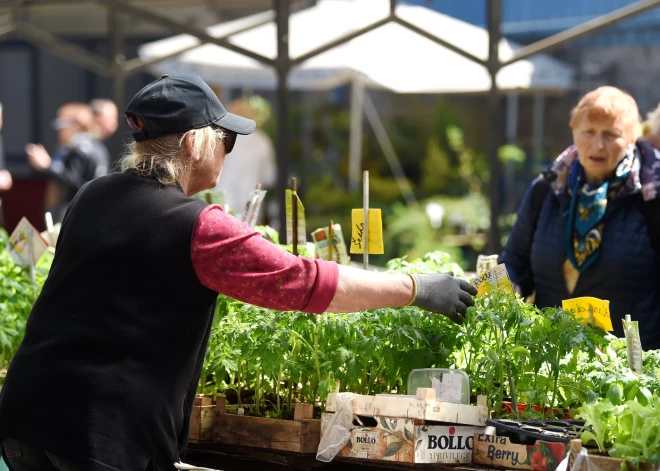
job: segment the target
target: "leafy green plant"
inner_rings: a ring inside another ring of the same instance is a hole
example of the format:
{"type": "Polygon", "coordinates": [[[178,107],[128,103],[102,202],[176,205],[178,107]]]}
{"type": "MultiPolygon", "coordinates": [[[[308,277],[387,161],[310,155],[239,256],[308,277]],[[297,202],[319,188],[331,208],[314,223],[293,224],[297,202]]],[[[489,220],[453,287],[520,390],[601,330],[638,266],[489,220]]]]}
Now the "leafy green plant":
{"type": "Polygon", "coordinates": [[[451,362],[450,356],[456,339],[457,327],[445,318],[426,313],[414,307],[378,310],[349,314],[314,315],[295,312],[281,312],[259,308],[231,300],[225,300],[221,317],[213,327],[198,393],[229,392],[239,406],[249,405],[252,413],[261,414],[267,409],[276,410],[276,416],[292,414],[294,402],[322,403],[330,392],[339,390],[367,394],[396,392],[405,393],[408,375],[412,369],[431,366],[448,367],[451,362]]]}
{"type": "MultiPolygon", "coordinates": [[[[470,308],[458,335],[463,347],[455,353],[456,366],[465,370],[472,380],[473,394],[485,394],[490,400],[496,415],[505,414],[504,402],[510,400],[513,404],[512,413],[518,415],[518,402],[537,407],[542,415],[551,414],[556,406],[570,407],[580,403],[587,393],[580,378],[574,374],[581,354],[589,361],[596,356],[596,346],[605,344],[604,333],[580,322],[572,313],[558,309],[539,309],[506,292],[496,290],[477,300],[475,307],[470,308]]],[[[533,408],[528,407],[526,415],[534,414],[533,408]]]]}
{"type": "Polygon", "coordinates": [[[585,405],[578,409],[579,414],[586,420],[585,427],[590,428],[582,432],[582,440],[586,445],[591,441],[595,442],[601,452],[608,450],[608,454],[615,458],[627,459],[634,467],[643,462],[653,465],[660,465],[660,399],[657,395],[641,400],[629,400],[621,403],[614,395],[607,395],[612,397],[585,405]]]}
{"type": "MultiPolygon", "coordinates": [[[[295,402],[322,404],[330,391],[350,391],[362,394],[406,392],[407,379],[411,369],[426,367],[449,367],[459,328],[443,316],[430,314],[413,307],[375,310],[350,314],[336,314],[314,315],[297,312],[283,312],[260,308],[220,296],[198,393],[225,392],[230,399],[255,414],[264,414],[268,410],[273,417],[290,416],[295,402]]],[[[453,267],[447,255],[437,251],[411,263],[404,260],[393,261],[389,270],[401,272],[426,271],[447,271],[453,267]]]]}
{"type": "Polygon", "coordinates": [[[8,242],[8,234],[0,228],[0,369],[6,368],[22,340],[28,316],[46,278],[52,262],[52,255],[49,251],[41,258],[35,269],[35,284],[31,282],[29,267],[16,265],[5,250],[8,242]]]}
{"type": "Polygon", "coordinates": [[[427,253],[423,256],[414,260],[408,261],[406,256],[390,260],[385,266],[389,272],[409,274],[440,273],[453,272],[456,277],[464,278],[464,273],[461,267],[456,263],[452,262],[450,255],[444,252],[437,251],[427,253]]]}

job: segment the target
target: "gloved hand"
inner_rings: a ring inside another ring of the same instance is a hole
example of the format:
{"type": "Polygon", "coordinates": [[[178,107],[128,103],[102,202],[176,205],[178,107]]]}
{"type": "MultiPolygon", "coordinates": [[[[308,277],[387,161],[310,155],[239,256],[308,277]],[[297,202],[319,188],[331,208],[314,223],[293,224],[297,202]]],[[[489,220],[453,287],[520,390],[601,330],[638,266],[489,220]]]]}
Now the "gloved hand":
{"type": "Polygon", "coordinates": [[[450,272],[445,274],[421,274],[413,275],[417,283],[417,296],[411,305],[433,312],[443,314],[459,324],[463,323],[463,318],[460,314],[465,314],[468,307],[473,306],[474,302],[473,296],[477,295],[477,289],[465,280],[454,278],[454,273],[450,272]]]}

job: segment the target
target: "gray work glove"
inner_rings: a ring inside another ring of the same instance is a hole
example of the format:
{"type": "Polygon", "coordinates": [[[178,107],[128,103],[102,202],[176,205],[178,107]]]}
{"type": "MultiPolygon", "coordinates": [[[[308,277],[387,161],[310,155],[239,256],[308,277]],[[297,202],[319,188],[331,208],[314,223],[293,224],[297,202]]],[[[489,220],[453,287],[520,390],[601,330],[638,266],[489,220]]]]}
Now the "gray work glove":
{"type": "Polygon", "coordinates": [[[459,324],[463,322],[462,315],[466,313],[467,308],[474,305],[474,301],[473,296],[477,295],[477,289],[466,281],[458,278],[454,278],[453,273],[451,272],[444,274],[421,274],[413,275],[417,283],[417,295],[412,305],[433,312],[443,314],[459,324]]]}

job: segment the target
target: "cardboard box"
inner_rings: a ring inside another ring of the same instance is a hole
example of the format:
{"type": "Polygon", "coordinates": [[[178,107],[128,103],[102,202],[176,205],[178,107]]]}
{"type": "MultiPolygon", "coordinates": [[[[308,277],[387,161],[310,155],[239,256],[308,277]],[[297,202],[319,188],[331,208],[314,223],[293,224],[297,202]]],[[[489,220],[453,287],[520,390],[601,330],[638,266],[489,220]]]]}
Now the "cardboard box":
{"type": "MultiPolygon", "coordinates": [[[[351,432],[351,436],[348,443],[341,451],[338,456],[371,460],[393,461],[403,463],[423,463],[468,464],[472,462],[472,451],[474,435],[485,431],[485,427],[444,424],[440,425],[432,424],[417,425],[413,419],[386,417],[374,417],[376,425],[360,427],[356,426],[351,432]]],[[[323,412],[321,420],[321,437],[325,432],[326,426],[334,414],[323,412]]]]}
{"type": "MultiPolygon", "coordinates": [[[[376,417],[395,417],[462,425],[471,425],[483,427],[488,416],[488,410],[485,397],[480,395],[477,399],[478,405],[476,406],[446,402],[436,400],[436,391],[431,388],[417,388],[415,396],[393,395],[374,396],[362,395],[355,395],[350,402],[351,411],[357,416],[376,417]]],[[[336,412],[338,408],[337,394],[331,392],[326,399],[326,412],[336,412]]]]}
{"type": "Polygon", "coordinates": [[[474,438],[473,463],[509,469],[521,469],[537,471],[554,471],[569,451],[569,443],[537,441],[532,445],[523,445],[511,443],[508,437],[476,433],[474,438]]]}

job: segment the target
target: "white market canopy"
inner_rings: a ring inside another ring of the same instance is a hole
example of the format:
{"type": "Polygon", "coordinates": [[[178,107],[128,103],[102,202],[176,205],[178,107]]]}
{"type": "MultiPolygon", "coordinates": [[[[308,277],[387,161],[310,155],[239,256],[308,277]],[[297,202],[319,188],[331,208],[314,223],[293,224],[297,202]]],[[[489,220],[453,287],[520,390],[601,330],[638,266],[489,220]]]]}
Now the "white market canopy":
{"type": "MultiPolygon", "coordinates": [[[[291,71],[288,83],[291,90],[311,90],[329,89],[358,79],[370,87],[387,89],[399,93],[457,93],[484,92],[490,90],[490,77],[485,67],[468,59],[401,25],[390,22],[335,48],[313,57],[291,71]]],[[[177,35],[172,37],[146,44],[139,48],[139,57],[144,60],[153,60],[183,49],[188,51],[154,64],[151,70],[157,74],[196,74],[212,84],[227,88],[273,89],[277,87],[277,77],[274,69],[248,57],[213,44],[200,45],[200,40],[188,35],[177,35]]],[[[314,6],[291,14],[289,25],[289,55],[294,59],[327,43],[389,16],[390,0],[321,0],[314,6]]],[[[464,22],[422,6],[398,5],[396,9],[397,16],[483,60],[488,57],[488,32],[483,28],[464,22]]],[[[550,91],[571,88],[574,73],[569,66],[547,55],[536,55],[503,68],[497,75],[498,87],[503,90],[523,90],[550,91]]],[[[277,58],[276,25],[271,22],[228,37],[231,43],[272,59],[277,58]]],[[[266,12],[212,26],[206,30],[209,35],[219,37],[263,22],[272,13],[266,12]]],[[[499,46],[500,61],[509,60],[520,46],[503,38],[499,46]]]]}

